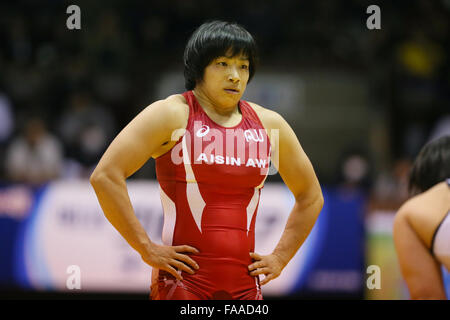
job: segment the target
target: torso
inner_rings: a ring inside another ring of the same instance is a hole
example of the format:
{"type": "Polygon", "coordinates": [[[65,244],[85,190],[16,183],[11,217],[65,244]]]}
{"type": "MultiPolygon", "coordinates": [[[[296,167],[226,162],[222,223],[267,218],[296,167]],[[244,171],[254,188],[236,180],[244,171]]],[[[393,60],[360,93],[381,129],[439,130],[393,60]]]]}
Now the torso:
{"type": "Polygon", "coordinates": [[[271,145],[261,115],[264,111],[262,107],[257,111],[258,107],[241,100],[239,104],[240,116],[220,123],[215,122],[202,108],[191,91],[173,98],[180,103],[180,116],[185,117],[184,128],[170,141],[159,149],[153,156],[156,160],[156,173],[159,184],[164,214],[164,222],[162,240],[165,245],[191,245],[201,252],[191,256],[201,267],[195,275],[183,275],[187,282],[206,283],[218,290],[224,290],[233,295],[240,291],[255,287],[255,278],[249,275],[247,267],[252,261],[248,253],[254,251],[254,228],[259,199],[270,165],[271,145]]]}
{"type": "MultiPolygon", "coordinates": [[[[183,124],[180,128],[186,128],[189,116],[189,106],[186,100],[182,94],[176,94],[170,97],[174,104],[179,105],[178,112],[178,116],[183,124]]],[[[270,117],[271,116],[270,111],[252,102],[247,102],[253,109],[259,118],[263,125],[266,130],[271,130],[272,128],[270,117]]],[[[232,119],[223,120],[219,120],[214,114],[209,113],[204,110],[211,119],[216,123],[224,127],[232,127],[238,124],[241,120],[242,115],[241,113],[241,117],[236,117],[232,119]]],[[[178,138],[173,141],[166,141],[151,157],[155,159],[172,149],[177,142],[178,138]]]]}

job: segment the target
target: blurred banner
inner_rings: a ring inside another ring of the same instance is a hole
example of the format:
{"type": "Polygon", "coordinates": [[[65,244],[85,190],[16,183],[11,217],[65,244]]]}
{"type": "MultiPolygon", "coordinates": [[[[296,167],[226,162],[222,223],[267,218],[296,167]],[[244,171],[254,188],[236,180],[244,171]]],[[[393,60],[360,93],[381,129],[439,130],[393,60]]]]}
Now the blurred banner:
{"type": "MultiPolygon", "coordinates": [[[[0,191],[0,205],[1,257],[0,280],[2,287],[18,286],[34,290],[70,291],[66,285],[75,267],[80,271],[81,292],[149,292],[151,268],[142,261],[138,253],[133,250],[105,218],[99,205],[94,192],[88,181],[56,181],[36,190],[17,185],[4,186],[0,191]]],[[[361,298],[365,287],[363,211],[365,201],[363,195],[357,192],[343,192],[324,188],[325,205],[313,230],[305,243],[285,269],[280,277],[263,287],[263,293],[268,296],[322,295],[343,294],[361,298]]],[[[269,254],[278,242],[294,203],[294,198],[284,184],[269,183],[263,188],[256,226],[256,253],[269,254]]],[[[161,243],[161,233],[164,222],[157,181],[132,180],[128,182],[129,194],[137,216],[153,241],[161,243]]]]}
{"type": "Polygon", "coordinates": [[[402,277],[395,250],[392,233],[393,223],[395,215],[395,211],[387,210],[375,210],[370,212],[366,220],[367,239],[366,243],[367,261],[367,265],[376,265],[380,267],[381,273],[381,286],[379,290],[370,290],[366,289],[366,298],[373,300],[387,300],[410,299],[406,285],[402,277]]]}

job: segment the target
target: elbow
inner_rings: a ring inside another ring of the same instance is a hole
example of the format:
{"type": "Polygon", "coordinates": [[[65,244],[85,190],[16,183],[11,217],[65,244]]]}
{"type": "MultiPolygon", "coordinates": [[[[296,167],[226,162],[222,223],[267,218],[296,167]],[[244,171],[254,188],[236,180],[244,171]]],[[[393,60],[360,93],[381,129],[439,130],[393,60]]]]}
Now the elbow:
{"type": "Polygon", "coordinates": [[[108,186],[112,184],[121,184],[125,183],[126,177],[120,170],[114,169],[104,169],[97,167],[91,175],[89,179],[90,183],[95,190],[108,186]]]}
{"type": "Polygon", "coordinates": [[[320,189],[319,195],[318,193],[317,200],[316,200],[319,210],[318,208],[319,213],[322,209],[324,205],[324,198],[322,193],[320,189]]]}
{"type": "Polygon", "coordinates": [[[104,185],[108,183],[111,179],[109,178],[110,176],[110,174],[104,170],[99,170],[97,167],[91,175],[89,179],[91,185],[95,190],[100,188],[104,185]]]}
{"type": "Polygon", "coordinates": [[[320,186],[316,186],[318,187],[313,190],[315,190],[312,198],[312,202],[315,207],[317,207],[318,214],[321,211],[324,205],[324,197],[321,189],[320,186]]]}
{"type": "Polygon", "coordinates": [[[323,208],[324,204],[324,199],[322,194],[320,191],[320,193],[317,197],[316,202],[316,208],[317,206],[316,213],[316,219],[317,219],[319,215],[323,208]]]}
{"type": "Polygon", "coordinates": [[[320,188],[319,187],[317,191],[316,189],[313,193],[301,194],[295,197],[296,201],[296,203],[299,207],[303,209],[308,208],[314,208],[314,212],[315,212],[317,217],[319,215],[324,205],[324,199],[323,194],[320,188]]]}
{"type": "Polygon", "coordinates": [[[98,170],[96,168],[92,173],[89,179],[90,184],[94,187],[94,189],[101,183],[103,174],[98,170]]]}

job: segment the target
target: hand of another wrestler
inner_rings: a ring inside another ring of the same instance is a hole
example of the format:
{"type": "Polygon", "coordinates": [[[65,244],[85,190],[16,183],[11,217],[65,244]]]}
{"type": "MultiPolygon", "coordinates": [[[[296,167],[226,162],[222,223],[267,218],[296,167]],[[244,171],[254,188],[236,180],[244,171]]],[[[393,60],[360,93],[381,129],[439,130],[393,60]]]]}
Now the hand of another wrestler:
{"type": "Polygon", "coordinates": [[[173,246],[160,245],[153,243],[146,252],[148,254],[142,255],[142,259],[151,266],[168,272],[179,280],[183,279],[181,275],[177,270],[185,271],[191,274],[195,273],[193,269],[198,270],[199,268],[198,264],[186,254],[182,253],[200,253],[197,249],[187,245],[173,246]]]}
{"type": "Polygon", "coordinates": [[[262,274],[266,277],[259,283],[262,285],[266,284],[270,281],[278,277],[283,269],[284,265],[278,256],[271,254],[263,256],[256,253],[251,252],[250,255],[254,262],[248,266],[249,271],[251,276],[256,276],[262,274]]]}

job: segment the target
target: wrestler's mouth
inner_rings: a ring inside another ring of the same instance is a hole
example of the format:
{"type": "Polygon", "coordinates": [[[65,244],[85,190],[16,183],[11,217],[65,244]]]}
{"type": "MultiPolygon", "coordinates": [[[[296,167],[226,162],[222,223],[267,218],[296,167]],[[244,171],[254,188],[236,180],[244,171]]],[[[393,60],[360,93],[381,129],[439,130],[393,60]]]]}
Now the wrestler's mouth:
{"type": "Polygon", "coordinates": [[[230,88],[231,89],[224,89],[227,93],[234,94],[239,94],[240,91],[239,90],[230,88]]]}

